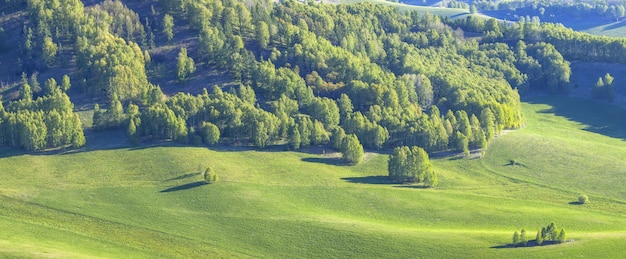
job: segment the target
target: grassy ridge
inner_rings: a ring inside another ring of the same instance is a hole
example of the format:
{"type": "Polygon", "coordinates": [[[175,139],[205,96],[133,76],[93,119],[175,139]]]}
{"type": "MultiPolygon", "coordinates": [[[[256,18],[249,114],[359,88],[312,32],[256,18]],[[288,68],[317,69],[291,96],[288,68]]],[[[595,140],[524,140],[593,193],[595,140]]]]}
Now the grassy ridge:
{"type": "Polygon", "coordinates": [[[325,155],[312,153],[221,149],[213,150],[197,147],[164,146],[148,148],[109,148],[68,154],[36,155],[2,151],[0,193],[0,254],[29,257],[236,257],[448,257],[581,256],[618,256],[626,242],[626,196],[614,182],[623,182],[626,152],[622,136],[601,129],[623,126],[597,115],[608,108],[593,102],[575,99],[536,98],[523,105],[528,127],[494,139],[483,159],[438,158],[432,161],[440,176],[441,186],[435,189],[424,189],[390,183],[385,180],[387,155],[369,154],[365,163],[352,167],[340,165],[336,159],[325,155]],[[560,246],[513,249],[494,248],[509,242],[513,231],[526,228],[532,238],[536,229],[553,221],[564,227],[576,242],[560,246]],[[221,178],[215,185],[199,185],[198,165],[213,166],[221,178]],[[583,206],[571,204],[581,192],[591,196],[591,203],[583,206]],[[506,166],[509,159],[523,162],[523,166],[506,166]]]}
{"type": "Polygon", "coordinates": [[[397,7],[399,10],[406,11],[417,11],[421,13],[428,13],[441,16],[447,16],[453,18],[458,18],[463,17],[470,14],[468,10],[464,9],[454,8],[434,7],[428,6],[421,6],[413,5],[402,3],[398,3],[390,1],[382,0],[338,0],[337,3],[346,4],[351,4],[363,2],[370,2],[375,4],[379,4],[397,7]]]}

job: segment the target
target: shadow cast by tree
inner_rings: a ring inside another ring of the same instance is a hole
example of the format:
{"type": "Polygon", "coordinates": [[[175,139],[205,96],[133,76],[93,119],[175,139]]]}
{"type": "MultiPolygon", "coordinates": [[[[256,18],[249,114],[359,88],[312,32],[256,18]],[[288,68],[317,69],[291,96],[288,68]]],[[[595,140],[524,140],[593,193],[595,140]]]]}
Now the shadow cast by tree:
{"type": "Polygon", "coordinates": [[[557,116],[561,116],[585,125],[584,130],[604,135],[610,137],[626,140],[626,131],[622,130],[626,127],[626,120],[621,119],[626,117],[626,110],[616,106],[599,102],[594,102],[588,105],[580,105],[581,99],[570,97],[558,97],[550,96],[548,97],[534,97],[526,102],[537,104],[546,104],[551,106],[551,108],[539,111],[540,113],[553,114],[557,116]],[[589,109],[589,105],[602,106],[603,113],[598,113],[596,109],[589,109]]]}
{"type": "Polygon", "coordinates": [[[302,158],[301,161],[314,163],[318,163],[336,166],[345,166],[350,165],[342,159],[340,158],[333,158],[313,157],[308,157],[306,158],[302,158]]]}
{"type": "Polygon", "coordinates": [[[397,184],[397,183],[393,181],[386,176],[367,176],[363,177],[350,177],[342,178],[340,179],[351,183],[366,184],[397,184]]]}
{"type": "Polygon", "coordinates": [[[395,188],[399,188],[416,189],[428,189],[432,188],[432,187],[424,185],[396,185],[395,188]]]}
{"type": "Polygon", "coordinates": [[[207,185],[209,184],[203,181],[196,181],[198,182],[194,182],[178,186],[173,187],[159,191],[162,193],[166,193],[180,191],[186,190],[198,187],[205,185],[207,185]]]}
{"type": "Polygon", "coordinates": [[[197,176],[201,174],[202,173],[196,172],[198,173],[189,173],[178,176],[165,180],[164,181],[164,182],[171,181],[180,180],[189,178],[197,176]]]}

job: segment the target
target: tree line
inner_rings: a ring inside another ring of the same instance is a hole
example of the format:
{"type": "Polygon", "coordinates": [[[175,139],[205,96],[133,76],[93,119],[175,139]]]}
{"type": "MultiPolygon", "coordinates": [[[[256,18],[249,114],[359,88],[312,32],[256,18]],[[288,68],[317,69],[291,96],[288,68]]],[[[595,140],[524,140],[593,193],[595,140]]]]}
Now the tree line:
{"type": "Polygon", "coordinates": [[[501,24],[495,21],[472,18],[453,20],[413,11],[400,12],[394,8],[366,3],[351,5],[301,4],[290,0],[279,3],[264,1],[245,2],[227,0],[175,1],[156,1],[149,13],[137,15],[120,1],[106,1],[89,8],[74,0],[27,0],[29,23],[24,27],[23,51],[31,53],[22,61],[24,70],[50,69],[64,65],[53,53],[75,54],[77,89],[89,96],[104,97],[107,101],[94,106],[94,127],[99,130],[125,129],[133,142],[155,139],[175,140],[188,143],[223,143],[251,145],[261,147],[278,144],[297,149],[313,145],[329,145],[341,150],[345,136],[354,136],[363,148],[376,149],[417,146],[428,152],[455,150],[467,154],[471,148],[483,148],[504,129],[521,127],[523,123],[519,92],[539,89],[554,92],[568,92],[570,69],[567,60],[572,54],[551,38],[541,35],[552,31],[554,27],[532,23],[501,24]],[[188,26],[196,35],[189,48],[180,48],[175,64],[178,79],[182,85],[195,74],[198,63],[224,70],[234,84],[212,87],[195,96],[185,93],[164,96],[159,86],[149,84],[146,68],[152,61],[149,53],[152,48],[170,44],[175,37],[174,26],[188,26]],[[465,30],[485,33],[481,41],[469,40],[463,36],[465,30]],[[29,66],[42,61],[45,67],[29,66]]]}
{"type": "Polygon", "coordinates": [[[31,151],[36,151],[51,148],[69,146],[76,148],[83,146],[85,142],[82,124],[78,116],[73,110],[74,106],[65,92],[70,87],[68,77],[64,75],[62,85],[58,85],[52,77],[45,82],[45,93],[33,100],[33,88],[40,88],[36,77],[31,77],[30,82],[24,73],[18,100],[9,102],[6,108],[0,103],[0,145],[7,145],[13,147],[19,147],[31,151]]]}
{"type": "MultiPolygon", "coordinates": [[[[538,230],[534,240],[533,246],[535,245],[556,244],[563,243],[567,241],[566,237],[566,233],[564,228],[558,228],[556,224],[553,222],[548,225],[538,230]]],[[[525,229],[522,229],[520,232],[516,231],[514,232],[512,240],[513,240],[512,245],[514,246],[523,247],[531,245],[528,241],[531,241],[527,235],[525,229]]]]}

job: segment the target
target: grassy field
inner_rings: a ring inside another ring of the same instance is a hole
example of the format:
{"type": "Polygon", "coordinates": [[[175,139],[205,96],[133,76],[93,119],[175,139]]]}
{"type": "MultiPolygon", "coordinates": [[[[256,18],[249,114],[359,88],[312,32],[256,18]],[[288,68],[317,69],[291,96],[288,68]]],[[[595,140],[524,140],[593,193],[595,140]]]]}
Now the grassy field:
{"type": "Polygon", "coordinates": [[[421,6],[402,3],[398,3],[384,0],[339,0],[335,1],[328,1],[332,3],[351,4],[362,2],[370,2],[376,4],[380,4],[392,6],[396,7],[400,10],[405,11],[417,11],[421,13],[428,13],[443,16],[447,16],[453,18],[461,18],[466,16],[470,14],[468,10],[463,9],[451,8],[436,7],[428,6],[421,6]]]}
{"type": "Polygon", "coordinates": [[[527,126],[493,140],[483,159],[438,158],[433,161],[442,184],[432,190],[386,182],[386,154],[369,154],[365,163],[353,167],[341,165],[336,159],[325,154],[217,148],[185,147],[170,145],[149,147],[91,146],[80,152],[52,154],[25,154],[4,149],[0,151],[0,255],[12,257],[51,257],[74,258],[103,257],[185,257],[322,257],[405,258],[409,257],[448,258],[470,257],[493,258],[529,256],[552,257],[619,257],[626,242],[626,193],[619,184],[626,181],[625,123],[611,118],[626,117],[624,110],[589,101],[556,97],[538,97],[523,103],[527,126]],[[497,248],[510,242],[513,231],[525,228],[533,238],[537,229],[553,221],[566,228],[569,239],[576,241],[564,245],[527,248],[497,248]],[[197,172],[199,166],[213,166],[221,178],[217,184],[203,185],[197,172]],[[591,203],[584,205],[573,204],[581,193],[589,195],[591,203]],[[510,159],[521,162],[523,166],[507,166],[510,159]]]}

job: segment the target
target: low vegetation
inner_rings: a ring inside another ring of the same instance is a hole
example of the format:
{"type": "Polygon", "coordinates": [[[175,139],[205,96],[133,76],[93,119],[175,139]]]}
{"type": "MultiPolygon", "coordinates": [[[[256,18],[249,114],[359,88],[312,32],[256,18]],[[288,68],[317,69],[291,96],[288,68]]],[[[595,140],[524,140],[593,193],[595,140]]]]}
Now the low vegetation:
{"type": "Polygon", "coordinates": [[[513,235],[513,241],[512,246],[518,247],[535,246],[540,246],[548,244],[558,244],[566,242],[566,238],[565,229],[561,228],[560,230],[555,223],[552,223],[545,227],[544,227],[537,231],[536,238],[530,242],[526,234],[526,230],[522,228],[521,232],[515,231],[513,235]]]}
{"type": "Polygon", "coordinates": [[[218,175],[217,175],[212,167],[207,167],[203,174],[203,179],[204,177],[205,182],[209,184],[214,183],[218,181],[218,175]]]}
{"type": "Polygon", "coordinates": [[[589,201],[589,197],[587,195],[583,194],[578,197],[578,203],[581,204],[587,204],[589,201]]]}

